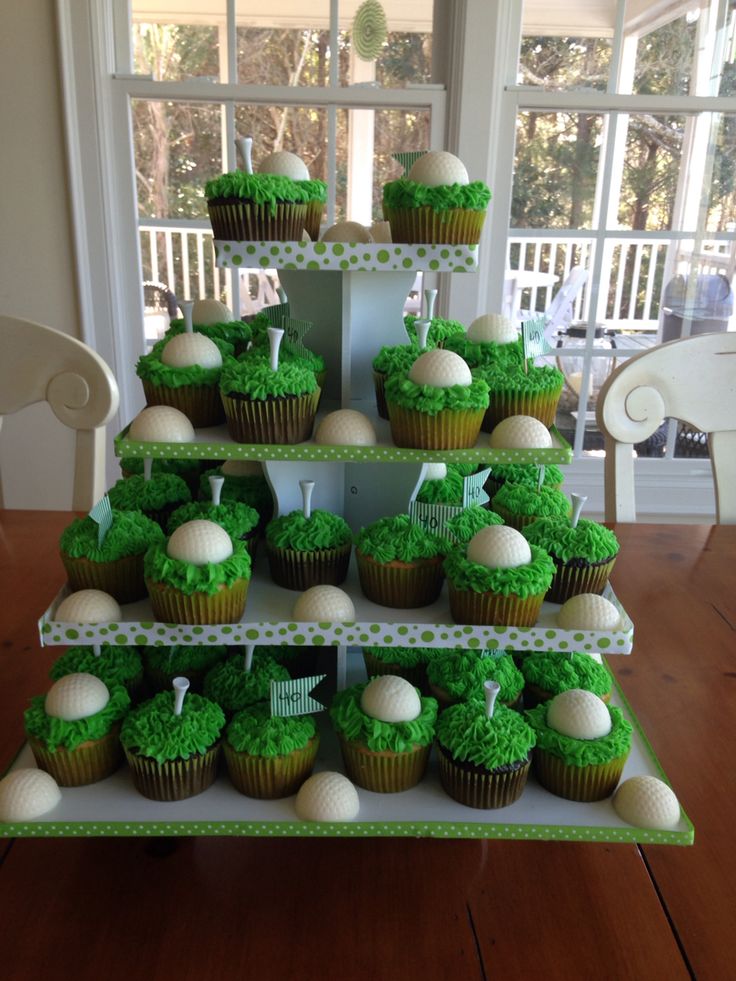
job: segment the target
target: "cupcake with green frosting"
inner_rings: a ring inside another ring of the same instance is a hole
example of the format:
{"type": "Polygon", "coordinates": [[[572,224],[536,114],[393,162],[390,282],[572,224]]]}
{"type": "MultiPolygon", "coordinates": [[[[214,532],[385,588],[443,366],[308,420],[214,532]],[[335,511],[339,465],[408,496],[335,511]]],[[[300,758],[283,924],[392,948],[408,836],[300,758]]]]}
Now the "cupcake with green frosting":
{"type": "Polygon", "coordinates": [[[101,648],[99,655],[89,646],[81,646],[71,647],[54,662],[48,676],[54,681],[69,674],[88,673],[100,679],[110,689],[118,685],[124,686],[133,700],[140,695],[143,687],[143,663],[140,655],[134,647],[106,645],[101,648]]]}
{"type": "Polygon", "coordinates": [[[536,735],[536,745],[533,762],[535,774],[542,785],[553,794],[570,800],[590,802],[610,797],[618,784],[631,748],[632,727],[617,707],[608,706],[592,693],[572,688],[524,713],[536,735]],[[561,701],[575,706],[576,735],[563,731],[571,727],[566,717],[562,725],[561,701]],[[604,724],[599,726],[602,715],[604,724]]]}
{"type": "MultiPolygon", "coordinates": [[[[493,464],[484,488],[491,498],[498,492],[505,483],[522,484],[535,489],[539,483],[539,466],[532,464],[493,464]]],[[[553,489],[561,490],[564,480],[564,474],[558,466],[551,464],[545,465],[542,486],[553,489]]]]}
{"type": "Polygon", "coordinates": [[[416,495],[416,501],[423,503],[462,506],[464,486],[464,477],[458,470],[451,465],[436,464],[429,465],[427,474],[416,495]]]}
{"type": "Polygon", "coordinates": [[[227,727],[223,748],[230,779],[240,794],[259,799],[277,799],[293,795],[312,772],[319,744],[319,735],[314,717],[310,715],[287,717],[271,716],[269,703],[260,702],[237,713],[227,727]]]}
{"type": "Polygon", "coordinates": [[[102,780],[117,769],[122,759],[119,741],[120,725],[130,709],[130,697],[124,685],[108,686],[95,676],[78,672],[58,679],[47,694],[34,697],[24,715],[25,732],[38,767],[51,774],[60,786],[81,786],[102,780]]]}
{"type": "MultiPolygon", "coordinates": [[[[222,341],[232,347],[232,353],[236,356],[244,352],[252,338],[251,326],[246,322],[241,320],[228,320],[219,322],[212,322],[204,324],[193,323],[192,328],[194,332],[202,334],[215,342],[222,341]]],[[[185,319],[173,319],[170,324],[163,338],[168,339],[187,330],[185,319]]]]}
{"type": "Polygon", "coordinates": [[[234,500],[226,501],[216,504],[204,501],[187,503],[176,509],[169,518],[166,530],[170,534],[180,525],[193,520],[209,520],[224,528],[232,539],[242,541],[246,546],[250,555],[254,557],[258,538],[260,519],[258,511],[254,508],[234,500]]]}
{"type": "Polygon", "coordinates": [[[296,510],[272,520],[266,528],[266,547],[271,577],[276,584],[289,589],[302,591],[316,585],[340,585],[346,579],[352,548],[352,532],[346,521],[340,516],[316,508],[307,515],[301,510],[296,510]]]}
{"type": "Polygon", "coordinates": [[[425,531],[405,513],[391,517],[385,517],[362,529],[356,537],[356,557],[361,588],[365,596],[374,603],[395,608],[415,608],[429,605],[439,597],[443,583],[442,561],[450,545],[445,538],[425,531]]]}
{"type": "Polygon", "coordinates": [[[535,733],[520,714],[502,705],[493,705],[489,708],[484,698],[475,698],[469,701],[454,704],[441,713],[437,726],[437,744],[440,778],[443,788],[450,797],[466,806],[483,809],[495,809],[510,805],[520,797],[525,787],[530,767],[531,751],[535,744],[535,733]]]}
{"type": "Polygon", "coordinates": [[[223,367],[220,388],[230,435],[238,442],[292,444],[310,439],[320,394],[320,390],[314,372],[299,361],[282,360],[276,369],[272,369],[269,359],[258,353],[252,356],[248,355],[241,359],[227,358],[223,367]]]}
{"type": "Polygon", "coordinates": [[[447,521],[445,528],[447,532],[458,546],[466,545],[477,532],[486,527],[503,524],[504,522],[500,515],[485,507],[478,505],[470,505],[461,512],[447,521]]]}
{"type": "Polygon", "coordinates": [[[288,681],[290,676],[286,668],[267,654],[255,651],[249,669],[245,657],[240,655],[234,655],[218,664],[206,674],[203,689],[205,696],[218,703],[228,717],[259,702],[269,700],[271,681],[288,681]]]}
{"type": "Polygon", "coordinates": [[[524,679],[524,706],[531,709],[541,702],[545,702],[561,692],[571,689],[582,689],[592,692],[606,702],[610,701],[612,686],[611,675],[605,666],[586,653],[570,652],[543,652],[539,651],[525,657],[521,663],[520,669],[524,679]]]}
{"type": "Polygon", "coordinates": [[[298,241],[302,239],[307,217],[307,202],[313,200],[313,189],[299,185],[312,182],[295,181],[285,176],[270,174],[250,174],[238,169],[205,183],[205,195],[214,238],[218,240],[247,241],[298,241]]]}
{"type": "Polygon", "coordinates": [[[369,646],[362,649],[364,663],[369,680],[373,677],[386,674],[402,677],[416,687],[423,691],[427,682],[427,665],[440,652],[431,648],[411,647],[383,647],[369,646]]]}
{"type": "Polygon", "coordinates": [[[490,432],[505,418],[517,415],[524,415],[536,418],[548,428],[554,424],[558,404],[564,383],[564,375],[555,367],[529,365],[526,372],[521,364],[513,366],[508,363],[502,364],[483,365],[473,369],[474,376],[482,379],[488,384],[490,395],[489,405],[481,427],[484,432],[490,432]]]}
{"type": "Polygon", "coordinates": [[[191,492],[183,478],[171,473],[152,474],[148,480],[142,474],[119,479],[107,492],[112,507],[120,511],[141,511],[165,530],[170,516],[174,510],[191,501],[191,492]]]}
{"type": "Polygon", "coordinates": [[[574,528],[569,520],[551,517],[538,519],[525,527],[523,532],[528,541],[545,549],[555,562],[555,574],[547,598],[550,602],[563,603],[572,596],[582,593],[602,593],[612,572],[620,546],[614,533],[599,523],[580,518],[574,528]]]}
{"type": "Polygon", "coordinates": [[[355,685],[336,693],[330,709],[330,718],[338,737],[347,775],[357,785],[376,792],[399,792],[410,788],[421,780],[425,772],[433,741],[437,716],[437,702],[432,698],[423,696],[403,678],[384,675],[367,682],[355,685]]]}
{"type": "MultiPolygon", "coordinates": [[[[200,461],[191,459],[156,459],[151,460],[152,467],[150,472],[154,475],[165,473],[172,473],[182,478],[189,488],[193,498],[199,494],[200,461]]],[[[118,460],[123,478],[128,478],[134,475],[144,475],[144,457],[123,457],[118,460]]]]}
{"type": "Polygon", "coordinates": [[[391,238],[394,243],[423,244],[476,244],[479,240],[491,194],[487,185],[480,181],[463,184],[455,183],[432,186],[404,176],[383,186],[383,213],[391,228],[391,238]]]}
{"type": "Polygon", "coordinates": [[[474,340],[464,332],[451,335],[443,345],[446,349],[458,354],[472,369],[481,368],[495,368],[502,370],[514,371],[519,367],[523,370],[524,357],[523,352],[523,343],[521,339],[504,344],[494,340],[474,340]]]}
{"type": "Polygon", "coordinates": [[[195,693],[186,693],[177,715],[177,692],[164,690],[134,709],[125,720],[120,737],[136,788],[144,797],[159,801],[174,801],[189,798],[205,791],[216,778],[221,736],[225,724],[225,716],[217,704],[195,693]]]}
{"type": "Polygon", "coordinates": [[[520,484],[507,483],[491,498],[491,508],[501,516],[506,524],[521,531],[528,525],[540,518],[549,518],[568,521],[572,510],[570,499],[561,491],[543,485],[539,488],[520,484]]]}
{"type": "Polygon", "coordinates": [[[186,676],[190,683],[190,691],[200,693],[205,675],[216,665],[225,659],[227,655],[226,645],[216,645],[210,646],[205,644],[193,646],[180,645],[166,646],[148,646],[143,649],[145,676],[151,690],[155,692],[171,689],[174,677],[186,676]]]}
{"type": "MultiPolygon", "coordinates": [[[[279,361],[295,362],[309,369],[314,373],[319,387],[323,389],[326,376],[326,361],[321,355],[306,348],[299,354],[295,353],[289,346],[284,344],[279,351],[279,361]]],[[[273,325],[265,314],[259,314],[253,324],[253,345],[243,357],[252,357],[259,354],[264,357],[269,358],[269,340],[267,329],[273,325]]]]}
{"type": "Polygon", "coordinates": [[[149,547],[163,541],[164,535],[159,525],[139,511],[113,511],[112,523],[101,544],[98,543],[98,524],[91,517],[77,518],[63,531],[60,540],[60,553],[72,592],[83,589],[96,589],[109,593],[120,603],[129,603],[144,598],[146,594],[144,578],[144,556],[149,547]]]}
{"type": "MultiPolygon", "coordinates": [[[[446,347],[449,339],[465,334],[465,327],[459,321],[433,317],[430,322],[427,340],[427,347],[446,347]]],[[[418,318],[413,315],[406,315],[403,323],[412,343],[416,343],[416,334],[415,323],[418,318]]]]}
{"type": "Polygon", "coordinates": [[[207,469],[202,473],[199,483],[199,498],[204,501],[211,500],[211,487],[209,479],[212,476],[223,476],[224,480],[220,496],[221,503],[240,502],[253,508],[259,513],[259,533],[273,516],[273,497],[263,471],[263,465],[258,461],[229,460],[216,467],[207,469]]]}
{"type": "MultiPolygon", "coordinates": [[[[422,353],[417,342],[413,341],[409,344],[382,346],[372,362],[373,378],[377,409],[379,417],[388,420],[389,416],[386,400],[385,387],[387,380],[391,375],[408,371],[415,360],[422,353]]],[[[435,346],[428,342],[427,347],[435,346]]]]}
{"type": "Polygon", "coordinates": [[[499,702],[509,707],[517,707],[524,685],[524,679],[509,653],[497,656],[484,655],[482,651],[468,650],[443,650],[437,652],[437,656],[428,664],[427,671],[430,692],[437,700],[442,710],[455,703],[475,698],[483,698],[483,685],[486,680],[496,681],[500,685],[499,702]]]}

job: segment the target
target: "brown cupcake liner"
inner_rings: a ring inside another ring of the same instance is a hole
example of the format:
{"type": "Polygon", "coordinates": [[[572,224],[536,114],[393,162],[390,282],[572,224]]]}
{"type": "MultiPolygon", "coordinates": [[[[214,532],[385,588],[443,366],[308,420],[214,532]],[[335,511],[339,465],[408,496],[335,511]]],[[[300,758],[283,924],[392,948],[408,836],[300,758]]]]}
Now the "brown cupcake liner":
{"type": "Polygon", "coordinates": [[[312,773],[319,744],[319,736],[315,735],[304,748],[296,750],[286,755],[275,757],[262,757],[235,751],[228,742],[224,742],[224,754],[230,778],[236,789],[245,796],[261,799],[276,799],[286,797],[296,793],[303,782],[312,773]]]}
{"type": "Polygon", "coordinates": [[[519,392],[511,392],[495,391],[491,389],[489,406],[483,418],[481,430],[489,433],[504,419],[514,415],[524,415],[531,416],[537,419],[548,428],[554,425],[557,407],[562,390],[562,384],[559,389],[549,393],[526,394],[519,392]]]}
{"type": "Polygon", "coordinates": [[[498,809],[514,803],[521,795],[527,782],[530,766],[530,759],[493,770],[489,770],[469,763],[453,761],[447,750],[437,743],[440,781],[445,792],[456,801],[467,806],[480,809],[498,809]]]}
{"type": "Polygon", "coordinates": [[[76,558],[62,552],[61,556],[67,575],[71,591],[86,589],[96,589],[109,593],[121,604],[133,602],[146,597],[143,567],[144,554],[125,556],[114,561],[102,562],[94,562],[83,557],[76,558]]]}
{"type": "Polygon", "coordinates": [[[437,599],[442,589],[444,577],[442,556],[418,560],[412,563],[395,561],[383,564],[378,562],[356,550],[356,556],[361,588],[366,598],[380,605],[393,608],[406,609],[428,606],[437,599]]]}
{"type": "Polygon", "coordinates": [[[207,789],[216,779],[220,745],[219,741],[204,754],[197,754],[187,759],[159,763],[152,758],[138,755],[126,750],[125,755],[131,770],[134,785],[140,794],[151,800],[160,801],[178,801],[198,795],[207,789]]]}
{"type": "Polygon", "coordinates": [[[319,386],[314,392],[299,396],[280,397],[268,400],[254,400],[222,395],[229,433],[236,442],[251,443],[296,444],[310,439],[321,392],[319,386]]]}
{"type": "Polygon", "coordinates": [[[249,583],[248,579],[238,579],[229,587],[221,586],[218,592],[212,595],[200,592],[193,592],[190,596],[163,583],[146,580],[148,591],[155,620],[166,623],[199,625],[214,624],[230,624],[239,622],[243,615],[249,583]]]}
{"type": "Polygon", "coordinates": [[[426,671],[426,666],[422,663],[412,666],[408,666],[386,662],[363,650],[363,658],[368,678],[384,675],[391,675],[401,677],[408,681],[423,692],[427,686],[426,671]]]}
{"type": "Polygon", "coordinates": [[[583,593],[590,593],[601,594],[605,588],[615,563],[615,557],[601,562],[582,566],[561,562],[552,555],[555,565],[555,573],[546,597],[548,601],[562,604],[571,597],[583,593]]]}
{"type": "Polygon", "coordinates": [[[416,746],[408,752],[378,752],[370,751],[359,743],[344,739],[338,734],[343,759],[347,776],[361,788],[380,793],[394,793],[406,790],[418,784],[425,773],[432,745],[416,746]]]}
{"type": "Polygon", "coordinates": [[[629,752],[607,763],[587,766],[575,766],[564,763],[561,759],[535,746],[533,752],[533,763],[535,775],[542,786],[554,795],[567,799],[582,802],[590,802],[604,799],[612,795],[620,780],[629,752]]]}
{"type": "Polygon", "coordinates": [[[390,222],[392,243],[421,244],[478,244],[487,212],[467,209],[450,209],[437,214],[430,206],[410,208],[393,208],[384,206],[384,218],[390,222]]]}
{"type": "Polygon", "coordinates": [[[374,371],[373,375],[377,412],[379,417],[388,420],[389,418],[389,413],[386,401],[385,390],[386,374],[374,371]]]}
{"type": "MultiPolygon", "coordinates": [[[[531,709],[542,703],[550,700],[555,694],[536,685],[527,683],[524,688],[523,696],[525,709],[531,709]]],[[[607,705],[610,701],[611,695],[611,690],[603,695],[598,695],[607,705]]]]}
{"type": "Polygon", "coordinates": [[[514,594],[505,595],[487,592],[477,593],[471,590],[461,590],[456,588],[448,581],[450,608],[455,623],[467,624],[529,627],[535,625],[544,597],[544,593],[524,598],[514,594]]]}
{"type": "Polygon", "coordinates": [[[224,421],[225,415],[218,386],[198,385],[188,385],[177,387],[169,387],[161,385],[153,385],[150,381],[144,380],[142,382],[147,405],[151,406],[162,405],[174,407],[187,416],[194,427],[208,427],[216,425],[224,421]]]}
{"type": "Polygon", "coordinates": [[[29,737],[28,741],[38,767],[51,775],[60,786],[67,787],[82,786],[100,781],[115,772],[122,762],[123,754],[119,739],[121,724],[117,723],[111,729],[109,733],[97,740],[88,740],[71,751],[59,746],[54,753],[48,750],[41,741],[34,737],[29,737]]]}
{"type": "Polygon", "coordinates": [[[340,548],[322,549],[307,552],[278,548],[266,541],[266,548],[271,578],[278,585],[288,589],[302,591],[316,585],[340,585],[347,577],[352,547],[350,542],[340,548]]]}
{"type": "Polygon", "coordinates": [[[459,411],[443,410],[432,416],[415,410],[408,410],[387,399],[388,411],[392,438],[396,446],[406,448],[414,448],[435,450],[472,448],[477,441],[484,414],[484,409],[459,411]]]}
{"type": "Polygon", "coordinates": [[[325,208],[325,203],[318,200],[314,200],[306,203],[306,213],[304,223],[304,229],[314,243],[320,239],[321,224],[325,208]]]}
{"type": "Polygon", "coordinates": [[[303,237],[307,213],[307,205],[302,203],[278,203],[273,216],[269,204],[259,205],[253,201],[208,202],[208,210],[214,238],[218,240],[249,241],[300,241],[303,237]]]}

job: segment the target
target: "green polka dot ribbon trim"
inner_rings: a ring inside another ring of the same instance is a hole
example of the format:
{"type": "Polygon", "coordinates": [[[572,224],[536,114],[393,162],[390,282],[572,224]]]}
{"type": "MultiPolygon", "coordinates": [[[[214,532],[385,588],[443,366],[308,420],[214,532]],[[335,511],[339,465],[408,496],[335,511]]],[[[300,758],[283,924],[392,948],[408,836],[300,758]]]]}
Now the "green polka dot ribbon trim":
{"type": "Polygon", "coordinates": [[[446,272],[475,272],[478,267],[478,245],[395,245],[383,244],[303,242],[297,243],[251,242],[226,242],[215,239],[216,264],[222,268],[273,267],[284,269],[307,269],[365,271],[404,271],[412,269],[446,272]]]}

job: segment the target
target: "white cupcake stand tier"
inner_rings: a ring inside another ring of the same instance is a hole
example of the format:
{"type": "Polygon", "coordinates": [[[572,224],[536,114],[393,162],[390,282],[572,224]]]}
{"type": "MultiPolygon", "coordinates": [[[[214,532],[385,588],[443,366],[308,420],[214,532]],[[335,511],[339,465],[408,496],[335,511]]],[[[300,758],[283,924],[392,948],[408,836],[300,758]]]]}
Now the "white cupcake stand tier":
{"type": "MultiPolygon", "coordinates": [[[[379,441],[375,447],[318,446],[311,441],[294,446],[248,445],[233,443],[223,426],[199,431],[192,443],[148,443],[129,441],[126,429],[114,442],[119,456],[261,460],[275,499],[275,513],[284,514],[301,506],[299,480],[315,480],[312,506],[342,514],[355,531],[384,515],[405,512],[429,462],[520,463],[568,463],[572,451],[553,429],[553,448],[542,450],[491,450],[485,433],[473,449],[436,452],[395,448],[386,423],[376,418],[371,363],[381,346],[407,342],[401,311],[418,269],[434,272],[473,272],[477,266],[477,247],[215,242],[218,266],[279,268],[292,316],[315,324],[304,343],[326,359],[327,376],[322,409],[354,407],[373,417],[379,441]]],[[[678,827],[666,831],[635,828],[618,819],[610,799],[586,805],[551,796],[531,777],[519,801],[499,811],[479,811],[456,803],[441,790],[434,753],[426,777],[414,789],[398,794],[376,794],[360,789],[360,819],[340,824],[297,821],[292,797],[279,801],[257,801],[238,794],[224,774],[202,795],[175,803],[155,803],[136,794],[126,767],[97,785],[64,789],[61,803],[45,819],[0,827],[1,836],[135,835],[140,836],[208,835],[305,836],[415,836],[691,844],[694,828],[683,811],[678,827]]],[[[63,588],[38,622],[42,644],[161,645],[186,644],[269,644],[326,648],[334,652],[334,669],[338,686],[366,678],[357,646],[473,648],[480,652],[561,650],[628,654],[633,647],[633,625],[610,588],[606,593],[622,614],[616,631],[564,631],[555,626],[559,605],[545,603],[534,628],[454,624],[445,590],[432,606],[411,610],[388,609],[369,602],[361,592],[353,560],[344,588],[355,603],[356,621],[347,623],[294,622],[291,613],[297,594],[272,583],[261,555],[256,563],[242,623],[197,627],[154,622],[148,601],[123,606],[120,623],[61,623],[54,614],[69,588],[63,588]]],[[[620,706],[634,727],[633,747],[622,778],[644,773],[665,778],[654,753],[617,685],[611,702],[620,706]]],[[[322,739],[316,770],[342,770],[339,750],[324,713],[319,714],[322,739]]],[[[27,745],[13,767],[34,765],[27,745]]]]}

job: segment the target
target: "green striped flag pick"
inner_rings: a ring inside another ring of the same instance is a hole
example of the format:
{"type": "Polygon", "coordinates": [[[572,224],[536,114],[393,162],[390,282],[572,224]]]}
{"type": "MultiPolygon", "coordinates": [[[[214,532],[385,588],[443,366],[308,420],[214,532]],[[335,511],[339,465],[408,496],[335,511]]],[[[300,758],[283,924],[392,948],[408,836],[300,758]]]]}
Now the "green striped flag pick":
{"type": "Polygon", "coordinates": [[[272,716],[289,717],[323,711],[326,707],[311,696],[311,692],[327,675],[321,674],[303,678],[293,679],[286,681],[270,681],[270,707],[272,716]]]}
{"type": "Polygon", "coordinates": [[[481,505],[487,503],[490,499],[488,495],[484,490],[484,486],[490,474],[490,467],[464,478],[463,489],[463,507],[467,507],[472,504],[481,505]]]}
{"type": "Polygon", "coordinates": [[[522,321],[522,331],[524,354],[524,359],[532,359],[544,355],[553,351],[546,339],[545,332],[546,321],[543,317],[522,321]]]}
{"type": "Polygon", "coordinates": [[[412,522],[418,524],[426,531],[433,534],[447,536],[451,535],[446,528],[447,522],[463,511],[463,507],[452,505],[435,504],[413,500],[409,504],[408,512],[412,522]]]}
{"type": "Polygon", "coordinates": [[[96,503],[89,513],[89,515],[98,525],[98,546],[102,545],[106,535],[112,525],[113,517],[112,510],[109,498],[106,494],[101,500],[96,503]]]}
{"type": "Polygon", "coordinates": [[[266,315],[271,325],[282,330],[284,317],[288,317],[290,313],[290,307],[288,303],[281,303],[264,307],[263,311],[266,315]]]}
{"type": "Polygon", "coordinates": [[[303,342],[303,337],[313,326],[312,322],[293,318],[289,316],[283,316],[282,326],[285,332],[284,343],[287,349],[292,353],[298,356],[303,357],[309,353],[303,342]]]}
{"type": "Polygon", "coordinates": [[[416,151],[396,152],[391,154],[392,158],[396,160],[404,169],[404,175],[408,174],[409,171],[414,163],[429,151],[424,150],[416,151]]]}

